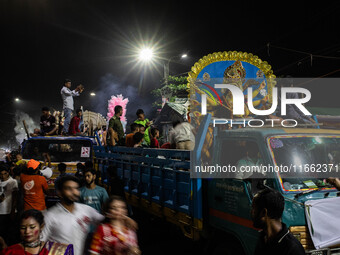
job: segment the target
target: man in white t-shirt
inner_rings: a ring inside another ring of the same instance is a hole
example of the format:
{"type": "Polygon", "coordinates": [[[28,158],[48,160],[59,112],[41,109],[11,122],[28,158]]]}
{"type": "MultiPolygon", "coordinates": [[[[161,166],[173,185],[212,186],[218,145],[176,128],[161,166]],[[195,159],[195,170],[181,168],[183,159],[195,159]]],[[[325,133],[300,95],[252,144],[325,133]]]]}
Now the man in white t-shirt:
{"type": "Polygon", "coordinates": [[[194,128],[193,127],[189,122],[184,121],[184,122],[177,121],[173,123],[173,131],[171,131],[170,136],[170,143],[176,146],[176,149],[187,150],[194,150],[195,144],[194,128]]]}
{"type": "Polygon", "coordinates": [[[13,227],[14,226],[13,221],[15,217],[18,189],[18,185],[16,180],[12,178],[9,174],[9,168],[5,164],[1,164],[0,169],[0,236],[3,237],[8,245],[13,244],[14,240],[14,236],[15,230],[13,227]]]}
{"type": "Polygon", "coordinates": [[[77,203],[80,194],[79,189],[79,182],[77,178],[71,175],[66,175],[59,180],[57,190],[58,188],[58,193],[61,199],[60,203],[57,204],[51,208],[44,214],[45,226],[43,229],[43,240],[46,241],[48,240],[66,244],[73,244],[74,251],[74,255],[84,255],[84,250],[86,238],[90,230],[90,226],[93,224],[97,224],[103,220],[104,216],[98,213],[96,210],[89,206],[83,204],[77,203]]]}

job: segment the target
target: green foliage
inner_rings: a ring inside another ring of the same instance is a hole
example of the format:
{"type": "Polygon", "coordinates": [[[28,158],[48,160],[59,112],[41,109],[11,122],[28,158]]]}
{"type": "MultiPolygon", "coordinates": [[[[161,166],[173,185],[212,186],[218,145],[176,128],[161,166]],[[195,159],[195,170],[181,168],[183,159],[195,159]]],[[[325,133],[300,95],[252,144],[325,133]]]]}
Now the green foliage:
{"type": "Polygon", "coordinates": [[[182,98],[187,97],[188,93],[187,88],[187,76],[169,76],[168,79],[168,85],[164,85],[164,86],[160,88],[154,89],[154,90],[150,92],[155,96],[156,100],[153,104],[156,107],[161,107],[162,103],[162,96],[166,96],[169,97],[169,102],[174,102],[176,97],[177,98],[182,98]]]}

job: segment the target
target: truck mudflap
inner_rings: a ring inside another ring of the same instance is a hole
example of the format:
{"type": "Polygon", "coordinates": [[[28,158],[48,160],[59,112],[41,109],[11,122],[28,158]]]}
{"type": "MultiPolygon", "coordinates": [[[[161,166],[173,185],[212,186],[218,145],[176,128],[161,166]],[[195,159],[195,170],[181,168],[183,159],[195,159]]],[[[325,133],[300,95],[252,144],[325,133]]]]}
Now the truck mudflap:
{"type": "Polygon", "coordinates": [[[325,248],[317,250],[312,250],[306,251],[306,254],[309,255],[340,255],[340,248],[325,248]]]}

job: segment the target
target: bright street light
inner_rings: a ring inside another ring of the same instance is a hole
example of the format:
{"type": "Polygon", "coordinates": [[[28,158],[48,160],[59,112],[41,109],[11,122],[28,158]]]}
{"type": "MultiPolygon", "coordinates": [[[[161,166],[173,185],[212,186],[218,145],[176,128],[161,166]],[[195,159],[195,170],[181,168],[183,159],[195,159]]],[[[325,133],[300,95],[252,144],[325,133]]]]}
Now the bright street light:
{"type": "Polygon", "coordinates": [[[21,100],[19,98],[15,98],[15,101],[18,102],[21,100]]]}
{"type": "Polygon", "coordinates": [[[168,61],[164,63],[164,76],[165,84],[168,85],[169,69],[170,64],[171,60],[176,59],[174,58],[180,59],[184,59],[188,57],[188,55],[184,53],[185,54],[180,55],[176,55],[171,57],[166,60],[168,61]]]}
{"type": "Polygon", "coordinates": [[[96,96],[96,95],[93,91],[92,93],[91,91],[90,96],[96,96]]]}
{"type": "Polygon", "coordinates": [[[150,62],[148,61],[152,60],[154,53],[153,55],[153,50],[150,48],[144,48],[140,50],[139,55],[139,59],[144,62],[150,62]]]}

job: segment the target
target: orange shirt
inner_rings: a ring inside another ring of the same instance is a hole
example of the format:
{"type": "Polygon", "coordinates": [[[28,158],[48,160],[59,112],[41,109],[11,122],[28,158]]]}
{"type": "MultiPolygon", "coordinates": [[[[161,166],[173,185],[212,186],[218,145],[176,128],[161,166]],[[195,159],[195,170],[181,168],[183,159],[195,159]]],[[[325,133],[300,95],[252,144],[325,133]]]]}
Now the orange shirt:
{"type": "Polygon", "coordinates": [[[126,147],[134,147],[134,143],[135,144],[133,139],[134,133],[129,133],[131,134],[127,134],[126,137],[126,141],[125,143],[126,147]]]}
{"type": "Polygon", "coordinates": [[[45,198],[45,194],[44,194],[48,189],[48,185],[46,180],[45,177],[38,175],[32,175],[22,174],[20,175],[22,190],[23,188],[24,200],[24,210],[34,209],[39,210],[41,211],[46,209],[45,198]]]}

